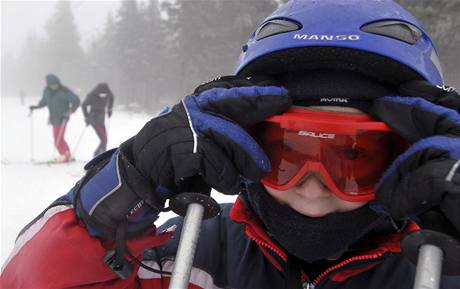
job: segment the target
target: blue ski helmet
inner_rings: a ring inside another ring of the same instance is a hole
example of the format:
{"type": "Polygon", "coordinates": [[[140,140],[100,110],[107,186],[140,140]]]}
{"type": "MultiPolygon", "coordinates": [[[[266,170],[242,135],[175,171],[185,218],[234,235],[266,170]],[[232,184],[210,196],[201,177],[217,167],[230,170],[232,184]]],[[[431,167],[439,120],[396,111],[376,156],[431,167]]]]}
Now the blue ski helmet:
{"type": "Polygon", "coordinates": [[[291,71],[321,69],[345,70],[360,73],[384,83],[396,85],[408,80],[423,79],[435,85],[443,84],[442,69],[433,42],[413,15],[392,0],[291,0],[266,18],[253,34],[244,46],[237,65],[236,74],[246,76],[258,73],[275,74],[291,71]]]}

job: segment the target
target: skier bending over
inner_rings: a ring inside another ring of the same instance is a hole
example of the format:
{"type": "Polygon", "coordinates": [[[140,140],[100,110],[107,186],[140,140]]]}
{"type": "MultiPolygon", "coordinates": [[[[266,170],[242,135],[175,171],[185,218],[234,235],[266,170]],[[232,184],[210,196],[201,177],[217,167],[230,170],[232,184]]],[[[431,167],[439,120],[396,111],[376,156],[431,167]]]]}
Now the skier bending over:
{"type": "Polygon", "coordinates": [[[69,162],[72,158],[69,147],[65,139],[65,134],[66,126],[71,114],[75,112],[80,103],[79,97],[68,88],[62,85],[58,77],[53,74],[48,74],[46,77],[46,86],[44,90],[42,98],[37,105],[33,105],[29,107],[31,111],[47,106],[49,110],[49,122],[53,128],[54,144],[60,155],[57,159],[52,161],[61,162],[69,162]]]}
{"type": "MultiPolygon", "coordinates": [[[[164,209],[165,201],[179,193],[188,191],[209,192],[211,187],[226,194],[240,194],[234,204],[223,204],[220,215],[203,222],[191,276],[189,288],[411,288],[414,278],[414,267],[401,253],[400,241],[405,234],[418,230],[417,217],[427,210],[437,210],[454,232],[459,232],[460,156],[460,115],[444,105],[459,108],[457,93],[437,88],[443,81],[433,44],[420,25],[408,12],[392,1],[349,1],[345,6],[334,0],[312,1],[290,1],[277,10],[262,23],[244,47],[234,76],[223,77],[200,86],[182,101],[151,120],[133,137],[116,149],[100,155],[87,164],[87,174],[68,194],[59,199],[21,233],[3,271],[2,283],[9,288],[168,288],[183,218],[173,218],[158,228],[152,224],[164,209]]],[[[442,278],[442,288],[458,288],[459,276],[442,278]]]]}
{"type": "Polygon", "coordinates": [[[86,125],[91,125],[94,129],[100,141],[99,145],[94,152],[94,157],[106,151],[107,143],[107,134],[105,126],[105,114],[107,109],[107,114],[109,118],[112,116],[112,112],[113,104],[114,99],[113,94],[109,87],[107,83],[99,83],[87,96],[82,105],[82,109],[85,119],[86,125]]]}

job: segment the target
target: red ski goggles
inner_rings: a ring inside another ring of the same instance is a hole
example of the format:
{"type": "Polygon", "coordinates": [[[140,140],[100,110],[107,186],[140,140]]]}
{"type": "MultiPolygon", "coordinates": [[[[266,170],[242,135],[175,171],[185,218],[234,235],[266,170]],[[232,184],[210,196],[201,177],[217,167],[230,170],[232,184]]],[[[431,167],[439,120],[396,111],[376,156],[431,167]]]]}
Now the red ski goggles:
{"type": "Polygon", "coordinates": [[[286,190],[296,185],[309,173],[314,173],[319,176],[326,186],[340,198],[347,201],[359,202],[374,199],[374,188],[383,173],[396,157],[409,147],[408,143],[395,133],[384,123],[375,120],[367,114],[351,114],[321,111],[298,108],[292,108],[283,114],[269,118],[251,128],[249,132],[264,150],[270,159],[272,170],[262,181],[264,185],[277,190],[286,190]]]}

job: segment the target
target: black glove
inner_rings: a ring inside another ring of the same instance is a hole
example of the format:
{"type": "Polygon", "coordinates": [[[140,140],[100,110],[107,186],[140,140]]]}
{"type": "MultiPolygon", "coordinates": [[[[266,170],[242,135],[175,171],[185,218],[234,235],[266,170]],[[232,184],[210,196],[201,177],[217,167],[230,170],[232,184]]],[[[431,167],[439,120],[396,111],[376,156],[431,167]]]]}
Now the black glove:
{"type": "Polygon", "coordinates": [[[202,85],[196,89],[194,95],[186,97],[182,102],[160,116],[151,120],[133,139],[131,150],[134,165],[145,177],[150,177],[153,184],[157,187],[156,191],[165,199],[181,191],[207,188],[208,191],[212,187],[224,194],[238,194],[242,177],[256,182],[267,174],[270,168],[268,159],[263,151],[242,127],[252,125],[289,108],[291,102],[286,89],[275,86],[273,80],[265,78],[251,79],[233,76],[227,76],[202,85]],[[201,178],[192,178],[199,175],[201,178]]]}
{"type": "Polygon", "coordinates": [[[96,163],[94,172],[89,172],[90,178],[82,187],[78,195],[73,190],[68,197],[76,200],[76,206],[79,214],[87,223],[91,235],[113,238],[120,224],[127,221],[128,236],[133,236],[151,226],[158,213],[164,205],[165,200],[180,192],[191,191],[209,193],[212,187],[221,192],[228,194],[238,194],[241,182],[247,180],[258,181],[266,175],[270,169],[269,161],[263,150],[259,146],[242,127],[249,126],[290,108],[291,102],[286,89],[271,85],[271,80],[255,78],[251,79],[231,76],[218,79],[199,87],[194,94],[186,97],[179,103],[148,122],[137,135],[121,145],[108,161],[107,154],[98,157],[87,166],[91,167],[96,163]],[[102,158],[104,163],[100,164],[102,158]]]}
{"type": "Polygon", "coordinates": [[[107,113],[109,118],[112,116],[112,109],[108,109],[107,113]]]}
{"type": "Polygon", "coordinates": [[[61,123],[68,122],[70,118],[70,115],[74,112],[70,109],[66,111],[62,114],[61,119],[61,123]]]}
{"type": "Polygon", "coordinates": [[[31,112],[39,107],[35,105],[30,105],[29,108],[30,112],[31,112]]]}
{"type": "Polygon", "coordinates": [[[398,157],[385,173],[376,188],[376,198],[395,219],[404,219],[414,217],[432,208],[438,208],[459,232],[460,228],[460,114],[456,111],[434,103],[456,106],[458,95],[453,90],[447,93],[441,93],[440,89],[421,82],[417,83],[413,82],[401,86],[401,93],[407,97],[385,97],[375,100],[369,113],[386,123],[396,132],[413,144],[408,150],[398,157]],[[433,97],[432,92],[438,93],[439,98],[433,97]]]}
{"type": "Polygon", "coordinates": [[[65,111],[63,115],[68,118],[71,117],[69,116],[75,112],[71,109],[70,109],[66,111],[66,113],[65,111]]]}
{"type": "Polygon", "coordinates": [[[91,123],[91,121],[89,117],[85,117],[84,119],[86,127],[87,125],[88,127],[91,123]]]}
{"type": "Polygon", "coordinates": [[[435,104],[444,106],[455,110],[460,113],[460,96],[454,87],[448,86],[436,86],[432,85],[428,82],[423,80],[414,80],[402,84],[399,88],[399,92],[404,96],[422,97],[426,99],[435,104]]]}

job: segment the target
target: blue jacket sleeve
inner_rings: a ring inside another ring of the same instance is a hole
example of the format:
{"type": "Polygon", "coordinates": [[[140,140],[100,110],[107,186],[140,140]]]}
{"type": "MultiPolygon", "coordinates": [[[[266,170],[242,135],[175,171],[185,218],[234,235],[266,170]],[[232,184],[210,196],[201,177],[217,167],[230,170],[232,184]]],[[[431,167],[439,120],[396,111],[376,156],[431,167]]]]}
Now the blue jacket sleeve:
{"type": "Polygon", "coordinates": [[[67,88],[67,94],[70,105],[70,109],[74,112],[76,111],[80,104],[80,100],[78,96],[74,92],[67,88]]]}
{"type": "Polygon", "coordinates": [[[42,97],[37,106],[37,108],[41,108],[47,105],[48,103],[48,93],[46,87],[43,92],[43,93],[42,97]]]}

